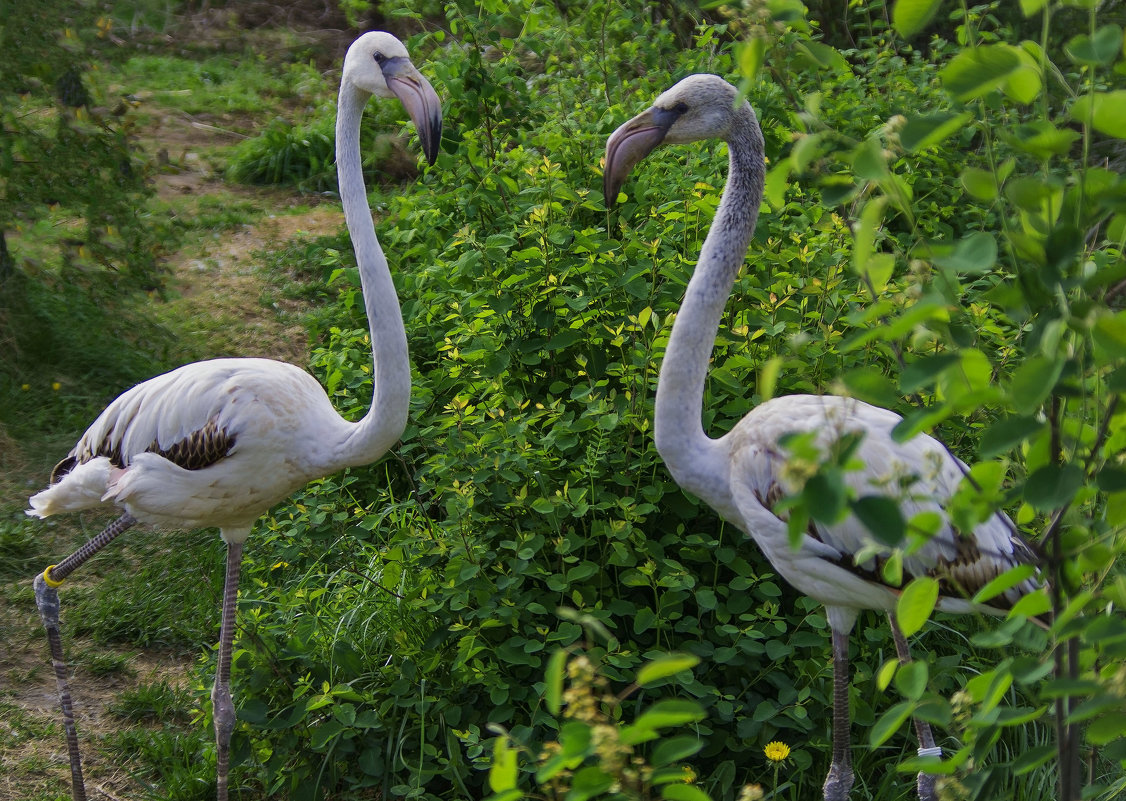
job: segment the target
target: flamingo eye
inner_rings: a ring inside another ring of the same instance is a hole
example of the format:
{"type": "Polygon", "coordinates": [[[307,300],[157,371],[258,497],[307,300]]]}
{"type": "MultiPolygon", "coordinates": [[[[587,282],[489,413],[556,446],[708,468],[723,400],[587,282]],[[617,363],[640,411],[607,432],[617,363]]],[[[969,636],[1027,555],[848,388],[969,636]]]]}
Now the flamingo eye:
{"type": "Polygon", "coordinates": [[[377,65],[381,67],[385,62],[388,58],[381,52],[376,52],[373,54],[373,58],[377,65]]]}
{"type": "Polygon", "coordinates": [[[689,107],[684,101],[680,101],[674,106],[672,110],[679,114],[683,114],[688,111],[689,107]]]}

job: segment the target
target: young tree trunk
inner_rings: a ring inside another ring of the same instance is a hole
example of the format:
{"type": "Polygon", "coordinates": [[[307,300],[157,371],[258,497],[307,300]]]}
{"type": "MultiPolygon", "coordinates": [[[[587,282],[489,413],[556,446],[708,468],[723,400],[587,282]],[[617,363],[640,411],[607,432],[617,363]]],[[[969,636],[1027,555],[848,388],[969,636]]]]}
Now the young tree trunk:
{"type": "Polygon", "coordinates": [[[3,284],[14,272],[15,264],[6,243],[5,232],[0,229],[0,284],[3,284]]]}

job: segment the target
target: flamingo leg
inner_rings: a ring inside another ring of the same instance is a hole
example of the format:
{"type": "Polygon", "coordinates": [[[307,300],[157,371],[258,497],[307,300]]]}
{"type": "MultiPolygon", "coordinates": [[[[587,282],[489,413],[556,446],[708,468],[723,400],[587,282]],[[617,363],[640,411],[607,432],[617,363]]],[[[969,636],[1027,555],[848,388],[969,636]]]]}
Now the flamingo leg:
{"type": "Polygon", "coordinates": [[[34,587],[36,602],[46,632],[59,694],[71,770],[72,801],[86,801],[86,797],[77,734],[67,676],[67,668],[62,647],[59,618],[60,604],[57,588],[69,574],[118,536],[137,522],[128,512],[115,520],[100,533],[57,565],[50,566],[35,578],[34,587]]]}
{"type": "Polygon", "coordinates": [[[217,671],[212,693],[213,715],[217,748],[217,801],[228,801],[229,745],[235,722],[235,711],[230,690],[230,675],[236,613],[237,595],[243,548],[242,542],[228,542],[226,573],[225,577],[217,671]]]}
{"type": "MultiPolygon", "coordinates": [[[[941,756],[942,752],[941,748],[936,746],[930,725],[916,716],[913,720],[919,744],[918,752],[920,756],[941,756]]],[[[894,615],[889,613],[889,620],[895,643],[898,657],[901,664],[912,662],[908,643],[898,625],[894,615]]],[[[936,776],[921,771],[917,777],[917,790],[920,801],[935,801],[936,795],[936,776]]]]}
{"type": "Polygon", "coordinates": [[[824,801],[847,801],[854,779],[850,751],[850,720],[848,696],[849,687],[848,664],[848,632],[832,628],[833,665],[834,669],[832,759],[830,769],[823,786],[824,801]]]}

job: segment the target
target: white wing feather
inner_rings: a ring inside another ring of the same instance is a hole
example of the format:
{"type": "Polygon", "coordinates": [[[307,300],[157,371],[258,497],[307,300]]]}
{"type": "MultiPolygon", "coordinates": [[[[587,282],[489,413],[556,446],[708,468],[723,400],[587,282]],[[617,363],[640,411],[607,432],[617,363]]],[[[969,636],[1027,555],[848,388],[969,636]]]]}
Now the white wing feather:
{"type": "Polygon", "coordinates": [[[292,365],[270,359],[216,359],[193,363],[141,383],[116,398],[93,423],[69,453],[75,464],[52,486],[31,498],[29,514],[41,516],[109,503],[123,506],[142,522],[183,527],[248,528],[264,510],[313,478],[335,471],[338,446],[355,426],[339,417],[314,377],[292,365]],[[181,452],[194,442],[213,449],[202,469],[187,469],[164,457],[178,446],[181,452]]]}
{"type": "MultiPolygon", "coordinates": [[[[964,477],[964,466],[933,438],[920,434],[900,444],[890,434],[901,416],[856,400],[834,396],[785,396],[757,406],[728,435],[732,444],[732,496],[738,508],[738,519],[788,581],[807,594],[827,604],[881,608],[887,597],[871,587],[867,593],[826,588],[831,574],[834,582],[853,583],[829,568],[831,562],[856,568],[878,582],[876,557],[890,554],[854,514],[833,525],[815,524],[815,539],[807,534],[801,552],[821,559],[820,566],[784,572],[792,558],[786,528],[770,509],[779,496],[799,490],[785,468],[790,455],[780,441],[789,433],[812,432],[823,455],[841,435],[854,432],[863,434],[856,456],[864,469],[845,472],[845,480],[856,497],[880,495],[895,499],[906,521],[926,510],[937,514],[943,523],[931,541],[903,561],[907,575],[937,575],[971,593],[1008,568],[1033,560],[1009,519],[999,512],[967,533],[955,531],[944,508],[964,477]],[[865,551],[873,556],[860,565],[852,565],[855,556],[865,551]]],[[[1037,586],[1032,579],[1009,592],[1010,602],[1037,586]]]]}

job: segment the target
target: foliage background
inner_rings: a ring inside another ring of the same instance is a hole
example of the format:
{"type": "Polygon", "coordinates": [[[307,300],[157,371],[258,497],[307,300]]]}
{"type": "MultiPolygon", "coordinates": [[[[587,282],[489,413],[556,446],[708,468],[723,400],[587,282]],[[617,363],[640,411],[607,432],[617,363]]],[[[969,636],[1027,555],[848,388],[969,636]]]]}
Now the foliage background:
{"type": "MultiPolygon", "coordinates": [[[[472,798],[488,795],[497,726],[526,751],[515,796],[533,793],[535,756],[562,728],[545,679],[553,651],[581,647],[613,687],[627,686],[644,662],[669,650],[698,656],[699,664],[626,698],[612,713],[627,722],[664,698],[690,699],[703,710],[691,763],[697,787],[716,800],[737,798],[744,783],[765,783],[780,799],[815,796],[828,765],[830,663],[824,610],[786,587],[745,538],[672,484],[651,444],[652,395],[670,325],[722,189],[726,166],[722,144],[657,153],[634,174],[617,209],[604,208],[599,161],[606,136],[681,76],[707,70],[741,82],[763,125],[771,174],[751,256],[725,313],[704,405],[706,429],[718,436],[763,398],[790,393],[849,393],[905,413],[910,428],[933,431],[974,468],[953,512],[965,527],[1003,507],[1041,547],[1056,592],[1023,613],[1070,610],[1047,634],[1018,616],[1003,623],[938,616],[912,643],[927,670],[893,677],[894,643],[881,616],[863,614],[851,644],[857,798],[910,798],[911,712],[939,723],[952,797],[1045,799],[1057,793],[1053,711],[1091,724],[1083,744],[1083,783],[1093,797],[1113,798],[1124,786],[1122,528],[1126,513],[1120,394],[1126,341],[1122,302],[1123,184],[1114,158],[1126,127],[1113,108],[1123,81],[1120,9],[1076,2],[962,5],[770,2],[706,8],[596,0],[581,4],[460,2],[378,5],[381,21],[401,34],[447,105],[439,165],[400,185],[373,185],[380,238],[392,259],[415,367],[411,422],[397,451],[377,465],[318,481],[266,517],[247,552],[234,676],[240,723],[233,741],[243,797],[472,798]],[[794,747],[787,779],[778,787],[761,749],[775,739],[794,747]],[[1077,658],[1053,664],[1049,645],[1071,638],[1077,658]]],[[[313,370],[343,414],[360,417],[370,397],[370,350],[350,245],[342,235],[299,253],[306,276],[327,286],[326,307],[312,316],[313,370]]],[[[229,174],[319,188],[333,185],[323,137],[274,127],[239,150],[229,174]]],[[[196,698],[206,721],[211,665],[202,661],[196,698]]],[[[842,466],[824,463],[816,487],[839,486],[842,466]]],[[[305,130],[330,130],[331,107],[322,103],[305,130]]],[[[373,130],[399,119],[369,109],[373,130]]],[[[801,499],[811,511],[825,499],[811,491],[801,499]]]]}

